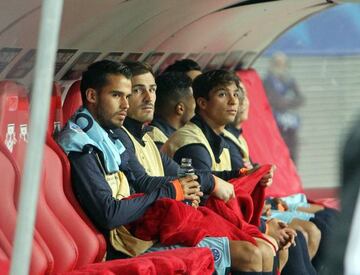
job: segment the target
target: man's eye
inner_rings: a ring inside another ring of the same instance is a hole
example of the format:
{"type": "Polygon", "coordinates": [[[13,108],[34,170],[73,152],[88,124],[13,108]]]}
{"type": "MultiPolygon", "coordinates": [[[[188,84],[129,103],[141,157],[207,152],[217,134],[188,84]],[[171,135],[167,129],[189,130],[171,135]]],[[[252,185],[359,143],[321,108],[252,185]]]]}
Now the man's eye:
{"type": "Polygon", "coordinates": [[[141,91],[138,89],[133,89],[132,92],[135,93],[139,93],[141,91]]]}

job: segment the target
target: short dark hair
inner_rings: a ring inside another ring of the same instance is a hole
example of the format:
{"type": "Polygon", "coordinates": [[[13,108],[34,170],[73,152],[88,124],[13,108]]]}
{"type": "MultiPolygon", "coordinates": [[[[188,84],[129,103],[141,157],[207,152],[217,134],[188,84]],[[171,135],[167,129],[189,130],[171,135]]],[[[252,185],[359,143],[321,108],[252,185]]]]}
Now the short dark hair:
{"type": "Polygon", "coordinates": [[[157,89],[156,93],[157,97],[155,105],[155,114],[160,116],[167,113],[167,109],[168,111],[170,106],[171,107],[175,106],[179,101],[185,97],[192,96],[189,92],[192,85],[192,79],[183,72],[168,72],[162,74],[156,78],[157,89]]]}
{"type": "Polygon", "coordinates": [[[193,82],[192,86],[193,88],[193,92],[195,100],[200,97],[207,99],[209,99],[209,95],[212,90],[217,87],[223,85],[228,85],[234,82],[237,87],[241,89],[240,84],[240,80],[235,73],[224,70],[211,70],[196,77],[193,82]]]}
{"type": "Polygon", "coordinates": [[[155,78],[151,65],[145,62],[133,61],[126,61],[124,62],[123,62],[130,70],[132,74],[132,76],[135,76],[145,74],[150,72],[155,78]]]}
{"type": "Polygon", "coordinates": [[[128,67],[122,63],[112,61],[108,60],[101,60],[90,65],[85,72],[83,72],[81,81],[80,86],[81,96],[83,104],[86,105],[86,90],[90,88],[100,91],[107,83],[107,76],[111,74],[116,75],[123,75],[126,79],[131,79],[132,74],[128,67]]]}
{"type": "Polygon", "coordinates": [[[201,71],[201,68],[199,64],[195,61],[191,59],[181,59],[183,60],[178,60],[174,63],[168,66],[164,71],[164,73],[167,72],[173,71],[186,73],[193,70],[201,71]]]}

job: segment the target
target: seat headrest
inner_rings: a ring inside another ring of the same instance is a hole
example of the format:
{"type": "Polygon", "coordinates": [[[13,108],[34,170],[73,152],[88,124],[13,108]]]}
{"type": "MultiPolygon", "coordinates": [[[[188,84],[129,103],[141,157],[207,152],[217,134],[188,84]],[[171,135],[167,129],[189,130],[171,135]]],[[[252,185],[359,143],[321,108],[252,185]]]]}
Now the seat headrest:
{"type": "Polygon", "coordinates": [[[0,82],[0,141],[5,144],[9,151],[12,152],[17,143],[22,140],[27,142],[27,127],[29,115],[29,105],[28,92],[26,88],[20,84],[13,81],[5,80],[0,82]]]}
{"type": "Polygon", "coordinates": [[[49,110],[48,127],[48,133],[52,134],[58,132],[59,132],[63,125],[63,114],[62,110],[61,93],[61,88],[59,84],[55,82],[53,84],[52,93],[51,97],[49,110]]]}
{"type": "Polygon", "coordinates": [[[77,79],[70,87],[66,95],[63,105],[63,118],[65,123],[68,121],[75,112],[82,104],[81,94],[80,89],[80,85],[81,81],[77,79]]]}

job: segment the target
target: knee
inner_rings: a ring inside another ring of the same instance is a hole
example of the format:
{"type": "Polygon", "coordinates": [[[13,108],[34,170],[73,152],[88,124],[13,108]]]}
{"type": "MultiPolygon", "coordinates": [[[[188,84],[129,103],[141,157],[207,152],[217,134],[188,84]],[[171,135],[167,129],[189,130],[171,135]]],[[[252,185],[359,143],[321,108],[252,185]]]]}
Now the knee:
{"type": "Polygon", "coordinates": [[[250,243],[246,242],[240,242],[233,242],[230,246],[231,257],[232,263],[232,268],[238,271],[262,271],[262,253],[260,249],[250,243]]]}
{"type": "Polygon", "coordinates": [[[314,223],[310,222],[308,222],[306,230],[307,232],[309,241],[318,243],[319,241],[320,243],[321,236],[321,232],[314,223]]]}
{"type": "Polygon", "coordinates": [[[261,254],[263,260],[271,259],[275,256],[275,252],[276,253],[274,249],[270,244],[260,241],[258,241],[257,244],[258,244],[258,248],[261,254]]]}

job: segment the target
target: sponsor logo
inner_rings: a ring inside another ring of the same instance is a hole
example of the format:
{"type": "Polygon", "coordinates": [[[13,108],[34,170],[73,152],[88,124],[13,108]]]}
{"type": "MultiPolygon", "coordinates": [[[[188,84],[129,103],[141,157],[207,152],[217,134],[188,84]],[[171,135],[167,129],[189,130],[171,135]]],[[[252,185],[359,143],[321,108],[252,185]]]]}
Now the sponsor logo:
{"type": "Polygon", "coordinates": [[[28,135],[27,124],[21,124],[20,126],[20,130],[19,139],[25,141],[23,142],[28,142],[28,135]]]}
{"type": "Polygon", "coordinates": [[[8,124],[7,131],[5,138],[5,145],[11,153],[13,150],[13,148],[17,141],[16,139],[15,128],[15,124],[8,124]]]}

